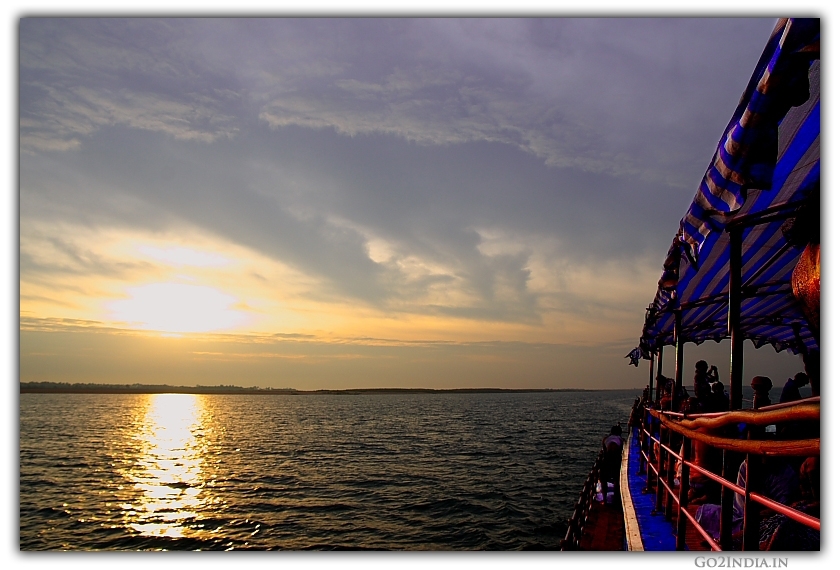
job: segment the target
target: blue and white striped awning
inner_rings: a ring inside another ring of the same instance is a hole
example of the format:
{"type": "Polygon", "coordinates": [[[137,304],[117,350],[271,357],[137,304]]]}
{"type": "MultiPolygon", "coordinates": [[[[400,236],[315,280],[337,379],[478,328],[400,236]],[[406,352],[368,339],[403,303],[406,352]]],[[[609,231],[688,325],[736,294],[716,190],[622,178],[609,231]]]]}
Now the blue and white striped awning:
{"type": "Polygon", "coordinates": [[[674,344],[675,309],[682,309],[682,340],[690,342],[719,341],[729,336],[728,323],[730,235],[726,230],[727,224],[762,217],[770,221],[743,226],[743,300],[741,304],[741,332],[757,346],[771,344],[778,352],[785,349],[798,353],[818,350],[819,331],[812,331],[791,292],[791,275],[803,249],[790,244],[782,231],[783,215],[807,201],[819,200],[820,162],[820,19],[780,19],[733,116],[670,249],[653,303],[649,306],[641,339],[640,350],[646,357],[651,349],[674,344]]]}

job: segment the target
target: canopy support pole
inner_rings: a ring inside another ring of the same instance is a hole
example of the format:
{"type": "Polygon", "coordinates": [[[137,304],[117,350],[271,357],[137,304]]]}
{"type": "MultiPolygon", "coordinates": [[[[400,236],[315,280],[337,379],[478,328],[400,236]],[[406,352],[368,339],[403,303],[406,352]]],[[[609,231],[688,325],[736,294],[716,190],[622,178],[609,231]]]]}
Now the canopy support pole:
{"type": "Polygon", "coordinates": [[[730,272],[729,295],[729,312],[728,325],[731,342],[730,381],[730,410],[737,410],[742,408],[742,390],[744,354],[743,347],[743,333],[741,329],[742,279],[742,245],[743,229],[740,225],[729,228],[730,238],[730,272]]]}
{"type": "MultiPolygon", "coordinates": [[[[656,492],[658,486],[653,483],[655,478],[653,465],[655,456],[656,445],[654,441],[654,433],[661,438],[658,421],[655,422],[651,414],[647,413],[649,435],[648,440],[648,448],[647,475],[646,486],[643,492],[646,493],[656,492]]],[[[656,358],[657,362],[657,371],[654,388],[653,371],[653,359],[651,362],[651,369],[650,400],[649,405],[651,409],[655,408],[659,400],[660,382],[659,378],[661,377],[663,347],[660,346],[653,351],[652,356],[656,358]]],[[[654,510],[655,513],[657,508],[655,505],[654,510]]]]}
{"type": "MultiPolygon", "coordinates": [[[[730,272],[728,325],[731,342],[730,373],[730,410],[738,410],[742,408],[743,356],[743,333],[741,329],[742,277],[742,249],[743,225],[733,225],[728,228],[730,236],[730,272]]],[[[720,534],[721,548],[725,551],[730,550],[732,545],[732,521],[734,492],[723,485],[721,496],[721,509],[720,534]]],[[[724,451],[722,476],[733,483],[737,475],[741,459],[740,455],[730,451],[724,451]]]]}
{"type": "Polygon", "coordinates": [[[684,343],[682,337],[682,310],[677,310],[674,314],[675,319],[674,330],[675,346],[676,350],[675,361],[675,376],[672,395],[671,406],[671,411],[679,411],[683,384],[683,373],[684,343]]]}
{"type": "Polygon", "coordinates": [[[653,349],[651,352],[651,357],[649,371],[649,389],[648,396],[650,401],[655,401],[654,384],[654,361],[657,357],[658,349],[653,349]]]}
{"type": "MultiPolygon", "coordinates": [[[[671,403],[671,411],[679,411],[681,403],[683,366],[684,343],[682,337],[682,313],[680,309],[674,312],[675,320],[674,329],[675,349],[675,375],[674,382],[672,386],[671,403]]],[[[671,454],[667,454],[666,475],[669,486],[673,485],[675,473],[675,459],[671,454]]],[[[668,447],[673,450],[678,444],[681,436],[672,430],[668,430],[668,447]]],[[[667,493],[666,499],[665,516],[666,519],[671,519],[673,510],[673,497],[671,493],[667,493]]]]}
{"type": "Polygon", "coordinates": [[[662,376],[663,362],[663,357],[664,347],[660,346],[658,350],[657,367],[656,381],[657,397],[660,397],[659,390],[659,386],[660,382],[659,378],[662,376]]]}

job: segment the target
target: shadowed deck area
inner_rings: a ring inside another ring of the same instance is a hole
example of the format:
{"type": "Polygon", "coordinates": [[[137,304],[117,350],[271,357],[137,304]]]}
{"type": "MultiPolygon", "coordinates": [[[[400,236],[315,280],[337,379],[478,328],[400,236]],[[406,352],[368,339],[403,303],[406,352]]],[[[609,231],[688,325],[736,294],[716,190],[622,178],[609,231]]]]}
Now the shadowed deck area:
{"type": "Polygon", "coordinates": [[[581,550],[590,551],[620,551],[624,549],[624,521],[621,506],[617,497],[616,502],[612,504],[605,504],[595,503],[590,512],[580,543],[581,550]]]}
{"type": "MultiPolygon", "coordinates": [[[[622,489],[623,494],[629,494],[629,498],[623,497],[625,506],[628,500],[632,502],[633,518],[636,523],[630,522],[628,533],[636,533],[645,551],[674,551],[676,546],[676,530],[678,506],[674,500],[670,520],[666,519],[662,509],[654,511],[655,493],[643,493],[646,484],[645,473],[639,474],[639,467],[642,460],[638,442],[634,436],[628,440],[628,451],[623,467],[627,475],[627,489],[622,489]]],[[[686,550],[695,551],[709,551],[710,547],[689,521],[686,528],[686,550]]],[[[692,518],[698,507],[697,505],[689,505],[687,509],[692,518]]]]}
{"type": "MultiPolygon", "coordinates": [[[[674,551],[676,546],[677,505],[674,501],[670,520],[665,518],[663,509],[654,510],[655,494],[642,492],[646,486],[645,473],[639,473],[641,458],[639,445],[634,432],[624,445],[620,490],[614,504],[604,504],[594,501],[588,513],[580,538],[579,550],[588,551],[674,551]]],[[[710,551],[709,546],[691,524],[687,522],[686,535],[686,550],[697,551],[710,551]]],[[[698,505],[690,505],[686,507],[692,519],[698,505]]]]}

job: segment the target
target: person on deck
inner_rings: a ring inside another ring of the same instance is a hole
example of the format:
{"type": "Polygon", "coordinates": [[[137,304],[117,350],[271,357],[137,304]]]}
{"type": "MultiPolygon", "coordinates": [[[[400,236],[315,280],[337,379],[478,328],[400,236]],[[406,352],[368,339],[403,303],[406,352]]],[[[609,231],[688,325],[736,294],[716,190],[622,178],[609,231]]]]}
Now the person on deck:
{"type": "Polygon", "coordinates": [[[769,392],[773,385],[771,379],[765,376],[754,376],[751,382],[751,386],[754,392],[753,399],[753,409],[757,409],[761,407],[770,406],[772,402],[769,396],[769,392]]]}
{"type": "Polygon", "coordinates": [[[793,378],[789,378],[782,389],[782,393],[780,397],[779,403],[793,402],[802,399],[799,389],[805,386],[809,383],[809,377],[804,372],[798,372],[793,378]]]}
{"type": "Polygon", "coordinates": [[[667,411],[671,410],[672,389],[674,380],[661,375],[658,378],[658,386],[659,386],[657,406],[659,410],[667,411]]]}
{"type": "Polygon", "coordinates": [[[615,490],[618,484],[621,464],[623,442],[621,424],[617,424],[612,427],[608,436],[604,438],[602,442],[603,460],[602,466],[600,472],[600,479],[603,496],[606,500],[608,494],[609,484],[612,483],[615,490]]]}
{"type": "Polygon", "coordinates": [[[724,385],[719,381],[712,384],[712,397],[714,401],[715,411],[721,412],[729,410],[729,395],[726,391],[724,385]]]}
{"type": "MultiPolygon", "coordinates": [[[[819,422],[788,421],[780,423],[777,427],[777,431],[781,439],[803,439],[815,437],[819,437],[819,422]]],[[[807,374],[800,372],[786,382],[783,388],[779,403],[785,403],[796,402],[802,399],[799,389],[809,383],[809,378],[807,374]]],[[[800,463],[793,462],[798,466],[800,463]]]]}
{"type": "MultiPolygon", "coordinates": [[[[760,525],[760,550],[783,551],[791,551],[820,550],[820,532],[795,521],[784,515],[775,513],[762,519],[760,525]]],[[[819,473],[819,457],[809,457],[803,461],[799,470],[799,479],[800,493],[799,500],[792,502],[790,506],[799,511],[818,518],[820,514],[819,473]]]]}
{"type": "Polygon", "coordinates": [[[644,405],[639,397],[637,397],[634,402],[628,422],[628,433],[631,437],[633,433],[633,428],[640,428],[643,422],[644,412],[644,405]]]}
{"type": "Polygon", "coordinates": [[[699,390],[703,384],[707,386],[715,382],[719,382],[719,375],[716,366],[712,366],[710,370],[708,364],[705,360],[698,360],[695,365],[694,386],[694,392],[695,396],[699,396],[699,390]]]}
{"type": "MultiPolygon", "coordinates": [[[[753,485],[753,491],[781,504],[788,505],[796,498],[799,491],[799,478],[788,462],[781,458],[769,456],[760,456],[760,465],[756,466],[758,473],[758,480],[753,485]]],[[[695,520],[716,540],[720,540],[720,516],[721,508],[719,504],[706,503],[700,505],[695,514],[695,520]]],[[[743,526],[745,510],[745,497],[736,493],[733,500],[733,519],[732,526],[734,546],[739,550],[743,535],[743,526]]],[[[743,461],[739,469],[736,483],[739,487],[746,488],[746,461],[743,461]]],[[[771,516],[773,512],[763,508],[759,515],[762,519],[771,516]]]]}

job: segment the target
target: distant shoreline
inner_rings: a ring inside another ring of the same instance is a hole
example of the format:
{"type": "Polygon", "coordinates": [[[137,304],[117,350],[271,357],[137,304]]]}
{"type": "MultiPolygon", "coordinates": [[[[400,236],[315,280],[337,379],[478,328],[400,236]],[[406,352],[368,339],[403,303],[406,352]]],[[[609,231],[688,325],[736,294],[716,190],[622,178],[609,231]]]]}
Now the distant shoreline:
{"type": "Polygon", "coordinates": [[[556,392],[594,392],[599,390],[577,388],[557,389],[524,389],[478,388],[433,389],[417,388],[377,388],[302,390],[287,388],[248,388],[233,386],[193,386],[147,385],[78,384],[43,382],[20,383],[20,393],[74,393],[97,394],[164,394],[168,393],[187,394],[266,395],[310,395],[329,394],[346,395],[381,394],[446,393],[533,393],[556,392]]]}

